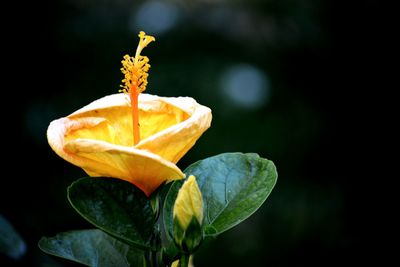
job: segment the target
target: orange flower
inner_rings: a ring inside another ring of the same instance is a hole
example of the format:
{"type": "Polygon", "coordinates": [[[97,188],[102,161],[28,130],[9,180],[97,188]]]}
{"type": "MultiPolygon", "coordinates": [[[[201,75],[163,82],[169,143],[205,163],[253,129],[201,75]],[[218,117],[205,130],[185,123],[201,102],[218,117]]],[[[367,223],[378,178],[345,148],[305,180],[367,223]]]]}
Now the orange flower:
{"type": "Polygon", "coordinates": [[[123,66],[121,70],[124,75],[122,93],[107,96],[97,100],[64,118],[51,122],[47,132],[47,137],[50,145],[57,154],[66,160],[84,169],[89,176],[102,176],[119,178],[130,182],[137,186],[148,196],[161,184],[165,181],[185,178],[183,172],[175,165],[195,143],[205,130],[209,128],[212,118],[210,109],[197,103],[194,99],[187,97],[162,97],[141,93],[146,89],[149,66],[149,58],[141,55],[141,50],[156,39],[140,31],[139,35],[140,41],[134,58],[126,55],[122,61],[123,66]]]}
{"type": "Polygon", "coordinates": [[[101,98],[64,118],[58,119],[51,122],[47,132],[47,137],[50,145],[55,152],[64,159],[84,169],[91,176],[102,176],[119,178],[131,182],[142,190],[148,196],[161,184],[166,181],[184,178],[182,171],[175,165],[195,143],[205,130],[209,128],[212,118],[210,109],[197,103],[194,99],[187,97],[162,97],[146,94],[139,94],[139,119],[141,141],[133,146],[131,107],[128,94],[120,93],[101,98]]]}

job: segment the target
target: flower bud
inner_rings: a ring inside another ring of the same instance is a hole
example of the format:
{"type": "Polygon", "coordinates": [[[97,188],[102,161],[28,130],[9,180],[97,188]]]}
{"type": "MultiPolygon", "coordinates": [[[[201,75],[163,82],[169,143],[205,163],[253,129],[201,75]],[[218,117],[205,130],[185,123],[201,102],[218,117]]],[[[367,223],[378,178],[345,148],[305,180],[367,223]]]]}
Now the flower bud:
{"type": "Polygon", "coordinates": [[[201,227],[203,218],[203,204],[202,195],[197,183],[194,175],[190,175],[187,181],[183,185],[179,191],[174,205],[173,216],[174,221],[173,232],[174,241],[178,248],[185,252],[190,253],[194,251],[200,244],[202,240],[202,231],[201,227]]]}

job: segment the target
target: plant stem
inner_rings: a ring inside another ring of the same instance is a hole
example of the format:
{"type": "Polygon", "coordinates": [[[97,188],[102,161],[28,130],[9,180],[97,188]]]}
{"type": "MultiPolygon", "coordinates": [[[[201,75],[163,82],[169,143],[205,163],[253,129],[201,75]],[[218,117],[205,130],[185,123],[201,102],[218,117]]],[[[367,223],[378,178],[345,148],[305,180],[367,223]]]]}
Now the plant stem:
{"type": "Polygon", "coordinates": [[[180,260],[179,259],[179,263],[178,267],[188,267],[189,263],[190,254],[182,254],[180,260]]]}
{"type": "Polygon", "coordinates": [[[157,255],[157,251],[154,251],[150,250],[145,253],[145,267],[158,267],[159,265],[157,255]]]}
{"type": "Polygon", "coordinates": [[[151,257],[152,255],[152,259],[153,265],[154,267],[158,267],[159,265],[157,254],[157,251],[153,251],[151,257]]]}

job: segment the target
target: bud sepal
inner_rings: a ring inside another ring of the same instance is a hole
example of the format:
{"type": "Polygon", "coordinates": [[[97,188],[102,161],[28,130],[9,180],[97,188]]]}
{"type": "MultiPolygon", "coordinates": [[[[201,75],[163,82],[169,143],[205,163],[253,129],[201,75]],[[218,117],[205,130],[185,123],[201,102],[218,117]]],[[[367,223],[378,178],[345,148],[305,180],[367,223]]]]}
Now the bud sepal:
{"type": "Polygon", "coordinates": [[[175,244],[179,250],[185,253],[191,254],[195,252],[200,245],[203,240],[203,234],[201,225],[195,217],[192,218],[189,224],[186,229],[182,227],[182,225],[179,220],[179,219],[175,217],[173,223],[173,236],[175,244]]]}

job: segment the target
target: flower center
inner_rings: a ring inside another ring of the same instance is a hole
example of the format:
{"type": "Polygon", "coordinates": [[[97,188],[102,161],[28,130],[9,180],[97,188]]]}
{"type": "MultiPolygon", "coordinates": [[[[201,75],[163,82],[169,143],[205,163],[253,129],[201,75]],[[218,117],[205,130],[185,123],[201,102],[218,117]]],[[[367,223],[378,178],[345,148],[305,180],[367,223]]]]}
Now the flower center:
{"type": "Polygon", "coordinates": [[[148,57],[141,55],[141,51],[151,42],[156,40],[153,36],[146,35],[142,30],[139,34],[140,39],[136,51],[135,58],[128,55],[124,56],[122,62],[121,60],[122,66],[121,71],[124,76],[123,82],[122,89],[119,91],[129,94],[130,99],[131,103],[132,119],[133,127],[133,135],[134,145],[138,144],[140,140],[140,133],[138,99],[139,94],[145,90],[148,83],[147,81],[148,73],[150,66],[148,57]]]}

